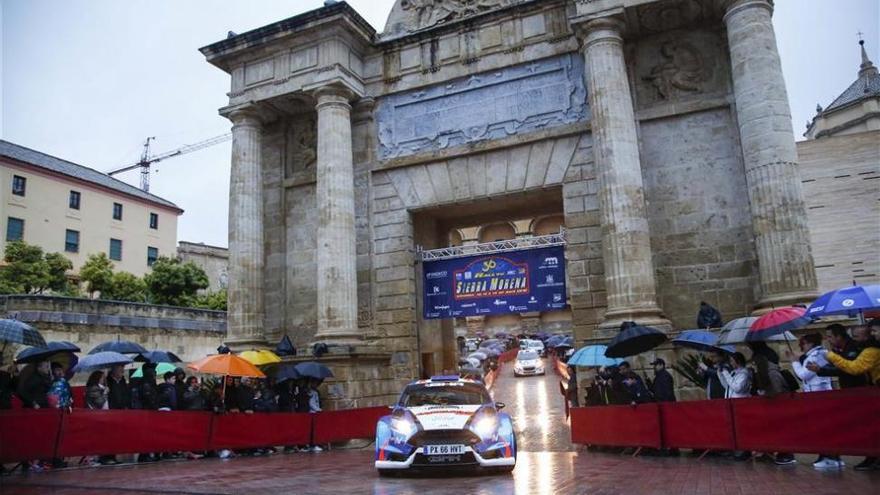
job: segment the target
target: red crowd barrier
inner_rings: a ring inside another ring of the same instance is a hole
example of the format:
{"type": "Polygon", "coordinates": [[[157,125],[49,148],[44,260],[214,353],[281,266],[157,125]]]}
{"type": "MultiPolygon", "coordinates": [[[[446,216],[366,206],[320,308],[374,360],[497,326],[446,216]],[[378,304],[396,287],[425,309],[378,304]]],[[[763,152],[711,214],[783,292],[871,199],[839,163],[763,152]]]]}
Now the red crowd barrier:
{"type": "Polygon", "coordinates": [[[320,444],[360,438],[374,438],[377,424],[379,418],[390,413],[390,409],[385,406],[335,411],[327,411],[314,415],[314,442],[320,444]]]}
{"type": "Polygon", "coordinates": [[[516,358],[519,349],[511,349],[506,351],[500,355],[498,360],[500,363],[504,363],[512,361],[516,358]]]}
{"type": "Polygon", "coordinates": [[[684,448],[809,453],[880,456],[880,388],[868,387],[841,391],[789,394],[773,398],[758,397],[726,400],[711,400],[671,403],[573,408],[571,412],[571,436],[574,443],[610,446],[684,448]]]}
{"type": "Polygon", "coordinates": [[[209,446],[207,450],[215,450],[223,448],[251,448],[280,445],[308,445],[310,441],[313,415],[306,413],[266,413],[214,415],[209,438],[206,442],[209,446]]]}
{"type": "Polygon", "coordinates": [[[57,409],[49,409],[29,410],[12,410],[3,412],[0,416],[0,462],[14,462],[31,459],[45,459],[52,458],[62,425],[62,412],[57,409]]]}

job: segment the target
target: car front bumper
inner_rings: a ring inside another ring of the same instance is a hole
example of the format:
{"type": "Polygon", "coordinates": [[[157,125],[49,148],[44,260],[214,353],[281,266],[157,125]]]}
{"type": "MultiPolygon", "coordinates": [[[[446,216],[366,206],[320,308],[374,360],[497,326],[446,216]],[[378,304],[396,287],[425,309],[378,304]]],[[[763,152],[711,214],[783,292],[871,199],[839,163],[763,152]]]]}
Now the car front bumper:
{"type": "Polygon", "coordinates": [[[402,461],[382,460],[375,460],[375,467],[378,469],[393,469],[430,468],[428,469],[441,468],[476,466],[489,468],[496,467],[515,466],[516,460],[514,456],[504,457],[486,458],[482,456],[472,448],[468,446],[463,454],[460,455],[462,461],[456,462],[441,462],[433,463],[428,460],[428,456],[424,455],[422,447],[417,448],[407,459],[402,461]]]}

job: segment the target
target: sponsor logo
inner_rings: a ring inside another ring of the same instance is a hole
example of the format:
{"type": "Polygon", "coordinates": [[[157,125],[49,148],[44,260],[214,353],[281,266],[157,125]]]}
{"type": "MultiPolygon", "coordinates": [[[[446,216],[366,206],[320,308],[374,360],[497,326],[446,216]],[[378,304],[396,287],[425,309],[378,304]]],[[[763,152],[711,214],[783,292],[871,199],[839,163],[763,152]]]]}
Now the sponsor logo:
{"type": "Polygon", "coordinates": [[[558,257],[546,257],[543,262],[544,265],[551,266],[558,266],[559,262],[558,257]]]}
{"type": "Polygon", "coordinates": [[[503,300],[497,299],[492,303],[497,306],[502,306],[507,304],[507,302],[503,300]]]}
{"type": "Polygon", "coordinates": [[[558,294],[553,294],[553,297],[552,295],[553,302],[561,302],[562,300],[562,295],[557,293],[558,294]]]}
{"type": "Polygon", "coordinates": [[[537,303],[537,298],[536,300],[535,296],[530,296],[529,300],[528,302],[533,304],[537,303]]]}
{"type": "Polygon", "coordinates": [[[433,289],[433,293],[435,294],[439,294],[440,292],[440,287],[436,286],[434,286],[433,289]]]}
{"type": "Polygon", "coordinates": [[[553,284],[555,280],[555,279],[554,275],[551,274],[546,276],[545,281],[548,284],[553,284]]]}
{"type": "Polygon", "coordinates": [[[447,277],[447,271],[443,271],[439,272],[432,272],[427,274],[426,277],[428,279],[443,278],[447,277]]]}
{"type": "Polygon", "coordinates": [[[459,306],[462,308],[469,308],[476,307],[476,303],[466,303],[459,306]]]}
{"type": "Polygon", "coordinates": [[[508,309],[512,312],[524,311],[528,311],[528,307],[526,306],[520,306],[510,305],[508,309]]]}
{"type": "Polygon", "coordinates": [[[822,311],[823,309],[824,311],[824,306],[818,306],[816,307],[812,307],[809,309],[809,313],[813,313],[822,311]]]}
{"type": "Polygon", "coordinates": [[[845,299],[841,303],[843,307],[850,307],[854,305],[855,301],[852,299],[845,299]]]}

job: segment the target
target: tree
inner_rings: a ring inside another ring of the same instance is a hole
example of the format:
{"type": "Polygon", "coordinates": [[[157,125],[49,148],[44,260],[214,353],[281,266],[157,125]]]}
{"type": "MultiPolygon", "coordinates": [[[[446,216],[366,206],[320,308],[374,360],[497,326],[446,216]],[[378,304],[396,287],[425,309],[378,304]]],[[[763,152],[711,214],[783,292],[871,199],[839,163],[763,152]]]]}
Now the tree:
{"type": "Polygon", "coordinates": [[[4,258],[5,264],[0,270],[0,293],[9,294],[18,294],[41,293],[48,290],[55,292],[64,292],[68,287],[66,271],[72,269],[72,263],[65,257],[58,253],[46,253],[38,246],[28,244],[22,241],[14,241],[7,244],[4,258]]]}
{"type": "Polygon", "coordinates": [[[227,309],[227,289],[222,289],[217,292],[207,292],[206,294],[198,296],[195,301],[194,306],[200,308],[215,310],[226,311],[227,309]]]}
{"type": "Polygon", "coordinates": [[[66,272],[73,269],[73,263],[63,255],[59,253],[46,253],[44,257],[48,270],[48,289],[57,293],[63,293],[68,291],[69,284],[66,272]]]}
{"type": "Polygon", "coordinates": [[[179,258],[159,257],[152,267],[152,272],[145,276],[145,280],[148,290],[150,301],[157,304],[164,304],[180,306],[191,306],[195,300],[197,291],[208,287],[208,278],[204,271],[192,262],[182,262],[179,258]]]}
{"type": "Polygon", "coordinates": [[[102,293],[112,289],[113,277],[113,264],[104,252],[90,255],[87,260],[80,269],[80,276],[82,280],[88,284],[88,291],[90,295],[97,291],[102,293]]]}
{"type": "Polygon", "coordinates": [[[112,274],[111,284],[109,288],[101,293],[101,299],[107,299],[119,301],[140,302],[146,302],[147,298],[147,287],[144,280],[128,272],[118,272],[112,274]]]}

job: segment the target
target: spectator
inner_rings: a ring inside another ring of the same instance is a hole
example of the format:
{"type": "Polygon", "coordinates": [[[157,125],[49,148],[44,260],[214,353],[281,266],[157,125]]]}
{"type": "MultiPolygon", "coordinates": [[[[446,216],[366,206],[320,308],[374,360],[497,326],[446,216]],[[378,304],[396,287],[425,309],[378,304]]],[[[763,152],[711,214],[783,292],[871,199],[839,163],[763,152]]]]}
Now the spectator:
{"type": "Polygon", "coordinates": [[[568,378],[567,387],[568,399],[570,402],[571,407],[579,407],[578,389],[577,385],[578,379],[576,370],[574,366],[568,366],[569,380],[568,378]]]}
{"type": "Polygon", "coordinates": [[[627,397],[626,402],[633,404],[650,402],[653,400],[641,377],[632,371],[630,365],[626,360],[619,364],[620,380],[627,397]]]}
{"type": "Polygon", "coordinates": [[[176,410],[178,407],[176,382],[177,378],[174,372],[171,371],[164,373],[163,378],[164,382],[158,387],[158,398],[157,402],[158,410],[163,411],[169,411],[176,410]]]}
{"type": "Polygon", "coordinates": [[[174,369],[175,381],[175,385],[177,401],[180,408],[182,408],[183,397],[188,387],[187,385],[186,374],[182,368],[178,367],[174,369]]]}
{"type": "Polygon", "coordinates": [[[48,393],[48,399],[50,406],[54,404],[54,407],[71,410],[73,403],[72,392],[69,384],[65,376],[65,371],[63,365],[54,361],[51,365],[51,369],[53,381],[50,389],[48,393]]]}
{"type": "Polygon", "coordinates": [[[86,404],[88,409],[96,409],[98,410],[109,409],[108,400],[108,390],[106,383],[105,373],[99,370],[91,373],[86,384],[86,404]]]}
{"type": "Polygon", "coordinates": [[[36,370],[27,376],[19,382],[19,390],[18,394],[22,401],[25,408],[39,409],[48,407],[48,393],[52,385],[52,380],[50,368],[50,363],[47,361],[42,361],[36,365],[36,370]]]}
{"type": "Polygon", "coordinates": [[[656,358],[651,364],[654,368],[655,373],[653,382],[651,384],[651,391],[656,402],[676,402],[674,390],[674,380],[671,374],[666,370],[665,361],[661,358],[656,358]]]}
{"type": "Polygon", "coordinates": [[[115,365],[110,369],[109,377],[106,381],[108,389],[108,405],[109,409],[128,409],[131,404],[131,396],[124,375],[124,367],[121,365],[115,365]]]}
{"type": "MultiPolygon", "coordinates": [[[[320,404],[320,397],[318,392],[318,388],[323,380],[310,378],[308,381],[308,403],[309,413],[317,413],[322,411],[320,404]]],[[[313,452],[320,452],[324,450],[321,447],[315,444],[313,438],[310,444],[310,450],[313,452]]]]}
{"type": "Polygon", "coordinates": [[[156,383],[156,364],[152,363],[145,363],[142,367],[143,377],[138,385],[139,399],[141,403],[141,409],[148,410],[154,410],[158,409],[158,387],[156,383]]]}
{"type": "MultiPolygon", "coordinates": [[[[827,327],[829,344],[832,350],[839,355],[849,360],[856,360],[863,347],[860,343],[850,338],[846,328],[842,325],[838,324],[832,324],[827,327]]],[[[810,371],[815,372],[818,376],[825,377],[838,377],[838,382],[841,389],[865,386],[867,383],[867,379],[863,374],[857,375],[850,375],[846,373],[842,373],[839,369],[830,364],[820,366],[814,363],[808,363],[804,365],[810,371]]]]}
{"type": "Polygon", "coordinates": [[[251,385],[250,377],[242,377],[240,382],[236,390],[236,401],[240,412],[247,413],[254,413],[255,392],[251,385]]]}
{"type": "Polygon", "coordinates": [[[186,387],[182,396],[182,409],[192,411],[202,411],[207,409],[205,397],[202,392],[200,384],[198,380],[195,376],[191,376],[186,379],[186,387]]]}
{"type": "Polygon", "coordinates": [[[276,389],[278,400],[278,406],[279,412],[296,412],[295,383],[293,380],[288,379],[276,385],[276,389]]]}
{"type": "Polygon", "coordinates": [[[708,362],[704,359],[698,365],[707,384],[706,391],[708,399],[721,399],[725,397],[726,392],[719,378],[718,371],[725,367],[724,363],[726,359],[723,351],[719,350],[715,350],[709,353],[708,362]]]}
{"type": "Polygon", "coordinates": [[[12,397],[18,387],[17,367],[13,364],[10,364],[4,368],[0,368],[0,410],[7,410],[12,408],[12,397]]]}
{"type": "Polygon", "coordinates": [[[751,384],[751,374],[748,368],[746,368],[746,358],[741,352],[736,352],[730,356],[729,363],[732,369],[721,368],[717,372],[720,381],[725,390],[725,398],[742,398],[750,396],[751,384]]]}
{"type": "Polygon", "coordinates": [[[723,324],[721,313],[717,309],[705,302],[701,300],[697,320],[697,328],[704,329],[721,327],[723,324]]]}
{"type": "Polygon", "coordinates": [[[309,380],[305,378],[297,379],[296,398],[296,412],[302,413],[306,413],[310,412],[309,403],[310,395],[309,380]]]}
{"type": "MultiPolygon", "coordinates": [[[[778,364],[779,360],[778,355],[762,341],[748,342],[748,345],[752,351],[752,361],[756,367],[755,380],[755,387],[758,395],[773,397],[783,393],[792,392],[778,364]]],[[[780,452],[776,454],[774,462],[778,465],[792,465],[798,463],[793,454],[780,452]]]]}
{"type": "Polygon", "coordinates": [[[267,413],[278,412],[279,409],[276,395],[272,389],[268,385],[267,381],[263,380],[258,385],[254,401],[254,412],[265,412],[267,413]]]}

